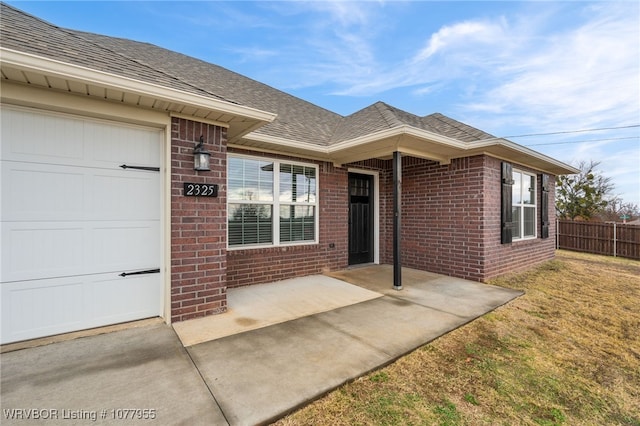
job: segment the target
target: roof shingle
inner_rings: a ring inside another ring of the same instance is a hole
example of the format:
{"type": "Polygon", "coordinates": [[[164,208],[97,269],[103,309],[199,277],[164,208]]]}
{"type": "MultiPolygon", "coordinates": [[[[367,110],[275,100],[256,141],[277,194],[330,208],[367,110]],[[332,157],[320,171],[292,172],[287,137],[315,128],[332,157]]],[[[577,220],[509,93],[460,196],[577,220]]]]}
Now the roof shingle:
{"type": "Polygon", "coordinates": [[[279,138],[325,146],[400,126],[410,126],[467,142],[493,137],[491,135],[438,113],[420,117],[381,102],[376,103],[346,117],[333,112],[222,67],[147,43],[61,28],[2,3],[0,18],[2,47],[11,49],[159,85],[275,113],[277,117],[274,121],[259,128],[255,133],[279,138]]]}

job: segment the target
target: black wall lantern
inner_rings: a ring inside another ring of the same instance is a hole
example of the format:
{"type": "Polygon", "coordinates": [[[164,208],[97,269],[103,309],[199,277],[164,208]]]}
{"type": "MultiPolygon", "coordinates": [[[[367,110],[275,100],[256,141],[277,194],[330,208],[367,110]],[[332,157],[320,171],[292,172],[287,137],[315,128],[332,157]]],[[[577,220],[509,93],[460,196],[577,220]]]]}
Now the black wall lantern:
{"type": "Polygon", "coordinates": [[[210,171],[210,158],[211,154],[203,147],[204,141],[202,135],[199,142],[196,146],[194,150],[194,170],[199,171],[210,171]]]}

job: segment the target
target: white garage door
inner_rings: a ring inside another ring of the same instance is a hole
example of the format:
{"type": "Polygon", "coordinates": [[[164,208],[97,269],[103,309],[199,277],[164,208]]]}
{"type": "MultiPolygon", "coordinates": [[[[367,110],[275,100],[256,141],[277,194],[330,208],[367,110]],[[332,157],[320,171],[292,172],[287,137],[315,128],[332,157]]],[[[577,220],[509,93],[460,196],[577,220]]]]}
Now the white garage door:
{"type": "Polygon", "coordinates": [[[5,343],[161,315],[162,311],[162,280],[159,272],[161,256],[160,225],[161,199],[160,172],[119,167],[123,164],[147,167],[160,167],[163,132],[159,130],[24,109],[3,108],[1,112],[1,202],[0,209],[1,265],[0,269],[1,343],[5,343]]]}

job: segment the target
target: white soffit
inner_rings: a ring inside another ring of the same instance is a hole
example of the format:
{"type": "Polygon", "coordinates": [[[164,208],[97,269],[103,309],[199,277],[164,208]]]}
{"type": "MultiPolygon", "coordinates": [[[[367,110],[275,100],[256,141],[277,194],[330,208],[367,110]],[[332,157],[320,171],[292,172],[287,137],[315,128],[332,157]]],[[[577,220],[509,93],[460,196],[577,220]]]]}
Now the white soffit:
{"type": "Polygon", "coordinates": [[[0,47],[2,79],[76,94],[100,98],[105,100],[157,110],[229,124],[229,138],[236,138],[274,120],[276,114],[201,95],[162,86],[55,60],[0,47]]]}

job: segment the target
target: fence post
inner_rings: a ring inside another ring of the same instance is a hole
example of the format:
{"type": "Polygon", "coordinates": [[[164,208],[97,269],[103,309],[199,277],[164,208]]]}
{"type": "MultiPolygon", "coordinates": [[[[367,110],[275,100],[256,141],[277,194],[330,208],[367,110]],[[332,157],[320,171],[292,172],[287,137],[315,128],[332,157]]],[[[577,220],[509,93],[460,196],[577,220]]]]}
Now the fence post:
{"type": "Polygon", "coordinates": [[[617,243],[616,226],[616,222],[614,222],[613,225],[613,256],[616,257],[617,257],[617,243]]]}
{"type": "Polygon", "coordinates": [[[560,249],[559,248],[559,218],[556,217],[556,250],[560,249]]]}

